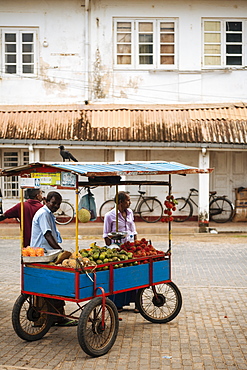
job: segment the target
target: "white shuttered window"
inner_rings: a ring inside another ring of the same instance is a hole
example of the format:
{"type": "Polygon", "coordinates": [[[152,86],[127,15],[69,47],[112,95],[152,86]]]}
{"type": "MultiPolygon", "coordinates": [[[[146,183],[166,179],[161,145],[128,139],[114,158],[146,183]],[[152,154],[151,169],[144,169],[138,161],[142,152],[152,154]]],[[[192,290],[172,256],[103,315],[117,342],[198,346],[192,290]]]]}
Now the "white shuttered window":
{"type": "Polygon", "coordinates": [[[3,71],[5,74],[22,75],[35,75],[37,72],[37,31],[32,29],[21,30],[11,29],[2,29],[3,61],[3,71]]]}
{"type": "Polygon", "coordinates": [[[243,47],[244,43],[244,22],[239,20],[203,20],[203,66],[214,67],[218,66],[221,67],[225,67],[229,66],[240,67],[244,65],[244,51],[243,47]]]}
{"type": "Polygon", "coordinates": [[[123,68],[146,69],[153,69],[157,68],[162,69],[167,69],[176,68],[177,64],[177,57],[176,46],[177,48],[176,33],[177,23],[175,19],[139,19],[131,20],[115,19],[114,22],[115,44],[115,67],[123,68]]]}

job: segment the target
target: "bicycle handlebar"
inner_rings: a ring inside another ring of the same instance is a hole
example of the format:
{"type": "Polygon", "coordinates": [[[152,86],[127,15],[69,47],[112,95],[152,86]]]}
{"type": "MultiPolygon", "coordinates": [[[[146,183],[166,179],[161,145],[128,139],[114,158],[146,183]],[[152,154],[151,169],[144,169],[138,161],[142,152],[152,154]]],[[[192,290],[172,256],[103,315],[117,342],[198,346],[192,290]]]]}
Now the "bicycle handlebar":
{"type": "MultiPolygon", "coordinates": [[[[190,190],[191,194],[193,192],[198,193],[198,190],[194,188],[191,188],[190,190]]],[[[209,191],[209,194],[211,195],[215,195],[218,193],[215,191],[209,191]]]]}
{"type": "Polygon", "coordinates": [[[194,188],[192,188],[191,187],[190,192],[197,192],[198,194],[198,190],[194,188]]]}

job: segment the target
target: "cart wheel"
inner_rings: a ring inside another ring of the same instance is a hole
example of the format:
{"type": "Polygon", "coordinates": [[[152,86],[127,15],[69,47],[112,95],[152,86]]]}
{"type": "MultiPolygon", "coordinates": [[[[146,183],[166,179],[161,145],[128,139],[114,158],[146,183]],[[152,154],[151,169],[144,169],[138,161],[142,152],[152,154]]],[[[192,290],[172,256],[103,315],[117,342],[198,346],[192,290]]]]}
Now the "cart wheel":
{"type": "Polygon", "coordinates": [[[49,330],[54,320],[52,315],[48,315],[44,313],[40,313],[39,310],[46,311],[48,306],[47,301],[38,297],[25,294],[21,294],[17,299],[13,307],[12,314],[12,324],[15,331],[18,336],[23,339],[29,341],[33,341],[41,339],[49,330]]]}
{"type": "Polygon", "coordinates": [[[181,309],[182,305],[182,297],[180,292],[177,286],[172,282],[156,285],[152,287],[140,289],[138,290],[136,303],[140,313],[145,319],[154,323],[166,323],[174,319],[179,313],[181,309]]]}
{"type": "Polygon", "coordinates": [[[105,306],[104,325],[102,325],[102,297],[98,297],[93,299],[86,305],[81,314],[79,319],[77,331],[78,340],[80,345],[84,352],[93,357],[101,356],[107,353],[111,348],[115,342],[118,332],[119,324],[118,313],[117,309],[115,305],[110,299],[106,298],[105,306]]]}

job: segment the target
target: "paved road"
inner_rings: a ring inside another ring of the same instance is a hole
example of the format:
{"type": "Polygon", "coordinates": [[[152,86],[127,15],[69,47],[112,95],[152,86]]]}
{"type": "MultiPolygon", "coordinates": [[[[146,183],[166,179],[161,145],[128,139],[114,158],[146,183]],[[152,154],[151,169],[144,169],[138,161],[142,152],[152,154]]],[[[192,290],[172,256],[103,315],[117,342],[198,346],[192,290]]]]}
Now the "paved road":
{"type": "MultiPolygon", "coordinates": [[[[51,328],[49,332],[42,340],[34,342],[25,342],[15,335],[11,322],[11,313],[14,302],[20,292],[19,277],[19,241],[10,239],[0,239],[1,266],[0,273],[0,324],[1,330],[0,353],[0,369],[11,370],[29,369],[62,370],[100,370],[110,369],[114,370],[199,369],[223,369],[228,370],[247,369],[247,346],[246,335],[247,299],[246,236],[199,235],[195,236],[175,236],[173,242],[173,251],[172,272],[173,280],[180,288],[183,298],[183,307],[178,317],[168,324],[159,325],[148,322],[139,314],[134,314],[132,310],[127,310],[122,313],[118,337],[111,351],[103,357],[91,358],[82,351],[77,340],[76,328],[51,328]]],[[[158,249],[167,250],[167,242],[154,237],[153,244],[158,249]]],[[[87,247],[93,240],[80,240],[80,247],[87,247]]],[[[74,241],[65,239],[64,248],[69,250],[74,241]]]]}

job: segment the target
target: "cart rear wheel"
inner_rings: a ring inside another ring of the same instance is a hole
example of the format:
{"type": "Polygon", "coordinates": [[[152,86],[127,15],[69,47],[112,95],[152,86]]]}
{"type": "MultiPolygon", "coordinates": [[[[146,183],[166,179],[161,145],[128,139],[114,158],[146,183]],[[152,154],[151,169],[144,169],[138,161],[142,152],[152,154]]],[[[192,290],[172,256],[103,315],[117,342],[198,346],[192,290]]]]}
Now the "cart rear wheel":
{"type": "Polygon", "coordinates": [[[147,320],[154,323],[166,323],[174,319],[179,313],[181,309],[182,305],[182,297],[180,292],[177,286],[173,282],[156,285],[148,288],[139,289],[137,295],[137,306],[141,315],[147,320]]]}
{"type": "Polygon", "coordinates": [[[23,339],[29,341],[33,341],[41,339],[49,330],[53,322],[53,316],[44,313],[40,313],[40,311],[48,311],[48,304],[46,300],[32,295],[22,294],[17,299],[13,307],[12,314],[12,324],[15,331],[18,336],[23,339]]]}
{"type": "Polygon", "coordinates": [[[93,357],[101,356],[107,353],[111,348],[115,342],[118,332],[119,324],[117,308],[113,302],[106,297],[105,308],[104,325],[102,321],[103,317],[102,312],[103,314],[102,297],[98,297],[93,299],[86,305],[81,314],[79,319],[77,331],[78,340],[80,345],[84,352],[93,357]]]}

